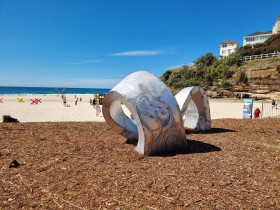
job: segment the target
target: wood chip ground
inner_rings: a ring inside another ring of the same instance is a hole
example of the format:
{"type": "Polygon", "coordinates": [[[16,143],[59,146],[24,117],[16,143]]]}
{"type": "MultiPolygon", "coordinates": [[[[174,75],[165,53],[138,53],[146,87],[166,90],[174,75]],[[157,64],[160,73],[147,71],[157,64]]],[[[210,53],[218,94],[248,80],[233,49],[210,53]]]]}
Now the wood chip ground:
{"type": "Polygon", "coordinates": [[[280,132],[280,119],[240,120],[232,119],[212,120],[212,131],[208,132],[188,131],[186,135],[188,142],[188,148],[158,156],[146,157],[134,151],[136,141],[126,139],[114,133],[106,123],[85,122],[79,123],[74,122],[60,123],[0,123],[0,209],[169,209],[280,209],[280,132]],[[20,163],[19,167],[9,167],[13,159],[20,163]]]}

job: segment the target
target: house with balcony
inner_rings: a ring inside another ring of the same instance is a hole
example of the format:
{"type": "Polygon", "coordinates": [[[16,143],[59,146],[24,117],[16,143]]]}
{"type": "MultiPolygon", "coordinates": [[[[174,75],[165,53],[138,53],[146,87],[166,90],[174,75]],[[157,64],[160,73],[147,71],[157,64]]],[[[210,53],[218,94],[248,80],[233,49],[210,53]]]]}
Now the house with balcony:
{"type": "Polygon", "coordinates": [[[272,34],[272,31],[263,32],[257,31],[257,32],[250,34],[244,37],[243,38],[243,46],[250,44],[253,45],[258,43],[262,43],[266,41],[272,34]]]}
{"type": "Polygon", "coordinates": [[[238,48],[239,44],[238,43],[234,41],[229,40],[221,43],[220,44],[220,57],[225,57],[231,54],[231,53],[235,52],[236,48],[238,48]]]}

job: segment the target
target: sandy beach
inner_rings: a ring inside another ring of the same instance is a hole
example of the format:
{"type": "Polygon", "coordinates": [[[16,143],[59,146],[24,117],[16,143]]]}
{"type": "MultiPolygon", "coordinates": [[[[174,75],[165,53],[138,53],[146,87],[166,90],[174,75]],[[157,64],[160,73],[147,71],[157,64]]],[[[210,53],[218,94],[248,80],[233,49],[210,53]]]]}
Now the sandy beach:
{"type": "Polygon", "coordinates": [[[69,107],[65,107],[62,100],[61,96],[56,95],[52,95],[4,95],[0,96],[0,98],[3,98],[2,103],[0,103],[0,115],[12,115],[10,116],[17,119],[21,122],[73,122],[92,121],[103,122],[104,120],[103,116],[96,117],[95,109],[90,105],[89,101],[94,98],[94,94],[86,94],[76,95],[79,100],[75,107],[75,100],[74,94],[66,94],[66,102],[69,107]],[[31,104],[35,98],[37,99],[41,99],[41,103],[35,104],[31,104]],[[24,103],[19,101],[19,99],[23,98],[24,103]],[[80,97],[82,97],[82,101],[80,102],[80,97]]]}
{"type": "MultiPolygon", "coordinates": [[[[0,105],[0,116],[7,115],[12,115],[10,116],[17,119],[21,122],[92,122],[94,121],[101,122],[105,121],[102,114],[98,117],[96,117],[95,109],[90,105],[89,101],[94,98],[94,94],[84,94],[76,95],[77,98],[82,98],[82,101],[79,100],[77,105],[75,106],[76,99],[74,94],[66,94],[67,105],[70,107],[64,107],[61,97],[55,94],[51,94],[49,95],[0,95],[0,99],[2,98],[0,105]],[[32,103],[35,98],[37,99],[41,99],[38,104],[32,103]]],[[[210,106],[211,118],[214,119],[223,119],[227,118],[238,119],[242,119],[243,113],[243,100],[233,100],[209,99],[210,106]]],[[[254,102],[254,108],[258,107],[261,108],[261,102],[254,102]]]]}

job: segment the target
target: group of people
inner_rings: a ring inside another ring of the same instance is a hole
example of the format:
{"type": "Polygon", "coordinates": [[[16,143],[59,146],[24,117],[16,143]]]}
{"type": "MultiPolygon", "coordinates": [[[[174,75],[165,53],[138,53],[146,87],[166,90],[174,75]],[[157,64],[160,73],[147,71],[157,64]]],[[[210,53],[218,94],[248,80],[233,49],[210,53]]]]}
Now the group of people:
{"type": "Polygon", "coordinates": [[[90,101],[90,105],[96,106],[94,105],[96,105],[96,101],[94,97],[93,101],[91,98],[90,101]]]}
{"type": "MultiPolygon", "coordinates": [[[[101,108],[98,103],[97,105],[96,102],[95,97],[92,101],[92,99],[90,99],[90,104],[94,106],[93,107],[96,111],[96,116],[98,117],[100,115],[101,111],[101,108]]],[[[70,107],[70,105],[67,105],[66,96],[62,95],[61,96],[63,103],[63,105],[66,107],[70,107]]],[[[81,103],[82,101],[82,97],[78,98],[75,94],[74,96],[76,100],[75,101],[75,105],[76,107],[79,100],[80,100],[81,103]]]]}
{"type": "MultiPolygon", "coordinates": [[[[76,107],[79,100],[78,96],[77,98],[76,95],[74,95],[74,96],[76,100],[75,103],[75,105],[76,107]]],[[[80,97],[80,102],[82,102],[82,97],[80,97]]]]}
{"type": "MultiPolygon", "coordinates": [[[[101,108],[99,104],[97,103],[96,105],[96,101],[94,97],[93,101],[91,98],[90,101],[90,105],[93,105],[93,107],[96,111],[96,115],[97,117],[99,116],[101,112],[101,108]]],[[[66,96],[62,95],[61,97],[63,101],[63,103],[65,107],[69,107],[71,105],[67,105],[66,100],[66,96]]],[[[76,107],[79,100],[80,100],[81,103],[82,101],[82,97],[78,98],[75,94],[74,96],[76,100],[75,101],[75,105],[76,107]]]]}

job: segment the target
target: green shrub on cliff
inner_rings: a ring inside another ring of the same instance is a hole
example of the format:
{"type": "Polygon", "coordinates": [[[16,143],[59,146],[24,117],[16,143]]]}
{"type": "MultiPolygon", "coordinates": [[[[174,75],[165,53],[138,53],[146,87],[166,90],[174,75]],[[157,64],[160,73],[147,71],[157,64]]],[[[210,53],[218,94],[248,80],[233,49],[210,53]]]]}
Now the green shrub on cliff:
{"type": "MultiPolygon", "coordinates": [[[[182,88],[190,86],[201,86],[206,89],[210,86],[216,86],[227,89],[231,87],[233,83],[248,83],[248,77],[243,67],[242,69],[241,57],[244,56],[272,53],[276,51],[280,51],[280,33],[272,36],[267,40],[263,43],[259,43],[254,45],[248,45],[238,48],[235,53],[233,53],[226,57],[219,59],[209,52],[201,56],[194,61],[194,67],[183,67],[182,69],[168,70],[161,76],[162,81],[166,83],[170,87],[172,91],[177,91],[182,88]]],[[[247,67],[252,67],[256,65],[264,65],[264,63],[257,64],[257,60],[247,62],[247,67]]],[[[271,58],[270,65],[276,65],[278,58],[271,58]]]]}
{"type": "Polygon", "coordinates": [[[196,59],[194,63],[197,69],[203,68],[209,66],[213,65],[214,63],[218,61],[217,57],[215,57],[212,53],[208,52],[210,53],[206,53],[205,55],[201,56],[200,57],[196,59]]]}
{"type": "Polygon", "coordinates": [[[241,64],[241,57],[239,53],[233,53],[222,59],[223,63],[224,63],[228,66],[232,66],[235,65],[240,66],[241,64]]]}
{"type": "Polygon", "coordinates": [[[207,89],[209,86],[216,85],[221,87],[226,88],[230,87],[230,83],[228,81],[229,78],[231,78],[233,73],[232,66],[240,66],[240,56],[238,53],[234,53],[227,57],[219,60],[211,53],[207,53],[204,55],[199,57],[194,63],[194,68],[184,67],[180,70],[174,71],[168,70],[163,74],[161,78],[167,85],[173,89],[180,89],[189,86],[201,86],[207,89]]]}
{"type": "Polygon", "coordinates": [[[220,84],[217,85],[221,88],[223,88],[228,89],[232,87],[232,86],[226,79],[222,79],[220,84]]]}
{"type": "Polygon", "coordinates": [[[237,83],[242,83],[247,84],[248,83],[248,79],[247,75],[245,71],[240,71],[239,74],[239,76],[237,80],[237,83]]]}
{"type": "Polygon", "coordinates": [[[217,65],[218,78],[225,79],[227,79],[231,77],[232,76],[232,72],[230,71],[230,67],[224,63],[221,63],[218,67],[217,65]]]}
{"type": "Polygon", "coordinates": [[[167,81],[169,78],[170,74],[172,74],[172,71],[171,70],[167,70],[163,75],[162,77],[164,81],[167,81]]]}

